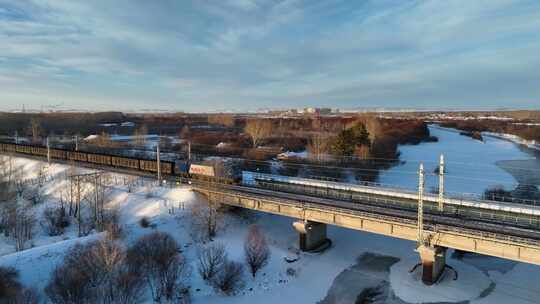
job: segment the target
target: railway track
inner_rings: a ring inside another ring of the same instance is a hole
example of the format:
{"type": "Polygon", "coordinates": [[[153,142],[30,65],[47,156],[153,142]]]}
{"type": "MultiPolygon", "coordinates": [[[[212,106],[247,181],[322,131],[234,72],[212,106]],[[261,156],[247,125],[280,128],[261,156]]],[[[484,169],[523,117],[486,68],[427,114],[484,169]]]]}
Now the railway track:
{"type": "MultiPolygon", "coordinates": [[[[321,209],[338,209],[342,212],[372,217],[413,225],[417,225],[417,213],[408,209],[391,206],[382,207],[373,203],[365,202],[361,204],[349,201],[324,198],[288,192],[278,192],[262,188],[230,185],[220,183],[204,182],[183,177],[179,178],[169,175],[164,177],[168,184],[173,186],[178,180],[182,183],[209,190],[227,191],[231,194],[254,196],[261,200],[273,198],[301,208],[309,205],[321,209]]],[[[478,219],[469,219],[465,220],[447,215],[428,214],[424,217],[426,230],[434,232],[444,230],[467,233],[475,235],[486,235],[503,240],[509,240],[520,243],[538,245],[540,241],[540,231],[516,226],[478,219]]],[[[153,173],[82,162],[54,159],[53,163],[69,164],[74,163],[78,166],[90,169],[151,178],[156,177],[153,173]]],[[[43,157],[23,154],[17,156],[43,161],[43,157]]]]}

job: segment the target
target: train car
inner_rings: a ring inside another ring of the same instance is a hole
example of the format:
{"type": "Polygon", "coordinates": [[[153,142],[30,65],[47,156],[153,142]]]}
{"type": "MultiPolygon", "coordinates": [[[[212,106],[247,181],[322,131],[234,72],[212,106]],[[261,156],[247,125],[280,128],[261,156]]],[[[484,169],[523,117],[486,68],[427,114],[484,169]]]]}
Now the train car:
{"type": "Polygon", "coordinates": [[[88,162],[91,163],[109,166],[111,166],[111,156],[109,155],[105,155],[89,153],[87,155],[88,162]]]}
{"type": "Polygon", "coordinates": [[[189,162],[183,161],[176,161],[174,168],[174,174],[177,176],[187,178],[189,177],[189,162]]]}
{"type": "Polygon", "coordinates": [[[140,168],[139,163],[139,159],[128,158],[126,157],[111,156],[111,165],[117,167],[123,168],[127,168],[139,170],[140,168]]]}
{"type": "Polygon", "coordinates": [[[65,160],[67,159],[67,152],[63,150],[57,149],[50,149],[50,157],[54,159],[58,159],[65,160]]]}
{"type": "Polygon", "coordinates": [[[75,161],[88,162],[88,160],[87,153],[82,152],[68,151],[67,154],[67,159],[70,160],[75,161]]]}
{"type": "Polygon", "coordinates": [[[226,167],[223,163],[214,163],[209,165],[197,164],[191,164],[189,167],[189,176],[191,179],[203,181],[207,182],[227,184],[239,184],[241,177],[235,174],[233,168],[226,169],[227,165],[226,167]]]}
{"type": "Polygon", "coordinates": [[[166,162],[161,162],[161,170],[162,174],[172,175],[174,172],[173,167],[174,169],[174,163],[172,162],[168,162],[168,161],[166,162]]]}
{"type": "Polygon", "coordinates": [[[16,145],[7,143],[1,143],[0,146],[0,151],[5,152],[16,152],[16,145]]]}
{"type": "Polygon", "coordinates": [[[189,174],[194,175],[204,176],[211,177],[215,177],[215,171],[213,166],[204,165],[198,164],[191,164],[189,168],[189,174]]]}
{"type": "Polygon", "coordinates": [[[31,147],[32,146],[22,145],[16,145],[16,151],[17,153],[30,154],[30,155],[32,154],[31,147]]]}
{"type": "MultiPolygon", "coordinates": [[[[157,161],[155,160],[139,160],[140,166],[140,170],[144,171],[153,172],[157,172],[157,161]]],[[[166,161],[160,161],[161,173],[167,175],[172,175],[173,173],[173,169],[174,165],[172,162],[166,161]]]]}
{"type": "Polygon", "coordinates": [[[41,156],[47,156],[47,149],[42,147],[36,146],[32,146],[31,149],[32,155],[41,156]]]}

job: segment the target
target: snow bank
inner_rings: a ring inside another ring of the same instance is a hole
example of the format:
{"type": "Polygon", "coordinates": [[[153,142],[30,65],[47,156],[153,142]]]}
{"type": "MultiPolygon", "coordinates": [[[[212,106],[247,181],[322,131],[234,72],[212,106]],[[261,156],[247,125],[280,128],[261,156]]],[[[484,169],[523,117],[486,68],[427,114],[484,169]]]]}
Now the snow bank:
{"type": "Polygon", "coordinates": [[[284,152],[277,155],[278,159],[297,158],[308,158],[308,153],[307,151],[297,152],[289,151],[284,152]]]}
{"type": "Polygon", "coordinates": [[[91,135],[90,135],[84,138],[83,140],[88,141],[97,139],[100,136],[98,135],[93,134],[91,135]]]}
{"type": "Polygon", "coordinates": [[[448,260],[447,264],[453,267],[458,272],[458,279],[454,280],[453,272],[447,268],[438,284],[431,286],[424,285],[421,280],[421,267],[417,268],[413,274],[408,272],[418,261],[418,259],[405,259],[393,265],[390,270],[390,284],[395,294],[404,301],[409,303],[446,302],[450,303],[467,301],[479,297],[481,293],[489,287],[491,283],[490,279],[479,270],[462,262],[454,260],[448,260]]]}
{"type": "Polygon", "coordinates": [[[48,245],[38,247],[0,257],[0,266],[6,267],[10,266],[19,270],[21,283],[27,286],[31,286],[39,290],[45,287],[52,272],[63,259],[65,255],[75,244],[88,242],[100,239],[103,234],[94,234],[84,237],[67,240],[48,245]]]}
{"type": "Polygon", "coordinates": [[[529,148],[533,149],[540,150],[540,143],[534,140],[526,140],[516,135],[503,133],[483,132],[481,133],[484,135],[489,136],[506,140],[513,142],[520,145],[523,145],[529,148]]]}

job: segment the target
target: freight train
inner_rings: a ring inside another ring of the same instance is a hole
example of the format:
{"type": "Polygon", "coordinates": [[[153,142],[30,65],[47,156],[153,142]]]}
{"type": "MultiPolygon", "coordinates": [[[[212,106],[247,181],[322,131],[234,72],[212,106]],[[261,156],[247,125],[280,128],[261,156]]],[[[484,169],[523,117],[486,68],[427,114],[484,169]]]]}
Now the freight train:
{"type": "MultiPolygon", "coordinates": [[[[108,154],[77,151],[54,148],[48,149],[44,146],[20,144],[4,143],[0,143],[0,153],[16,153],[41,157],[47,157],[49,155],[52,160],[70,161],[80,162],[98,166],[104,166],[130,170],[140,171],[146,173],[157,173],[157,161],[154,159],[148,159],[120,156],[108,154]]],[[[160,165],[162,176],[171,176],[188,178],[210,182],[216,182],[228,184],[238,183],[239,179],[231,176],[225,177],[219,177],[215,176],[213,167],[200,164],[191,164],[187,162],[176,162],[161,160],[160,165]]]]}

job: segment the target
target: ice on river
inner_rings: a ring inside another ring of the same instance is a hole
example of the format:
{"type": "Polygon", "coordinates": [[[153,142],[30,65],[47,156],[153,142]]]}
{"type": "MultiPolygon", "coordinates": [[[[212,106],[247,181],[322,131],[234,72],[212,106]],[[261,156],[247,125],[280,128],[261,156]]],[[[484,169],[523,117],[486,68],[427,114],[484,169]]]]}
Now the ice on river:
{"type": "Polygon", "coordinates": [[[486,188],[501,185],[508,189],[513,189],[517,184],[514,177],[496,165],[496,162],[503,160],[515,160],[530,159],[529,155],[521,151],[515,143],[500,139],[486,136],[483,142],[461,135],[457,131],[434,126],[430,126],[431,135],[438,136],[439,142],[423,143],[416,145],[410,145],[400,146],[401,158],[404,163],[381,173],[380,182],[384,184],[395,185],[412,189],[416,189],[418,184],[418,171],[420,162],[424,163],[426,175],[426,191],[438,189],[438,175],[434,173],[438,165],[440,155],[444,154],[446,165],[445,189],[447,193],[461,193],[482,194],[486,188]]]}

